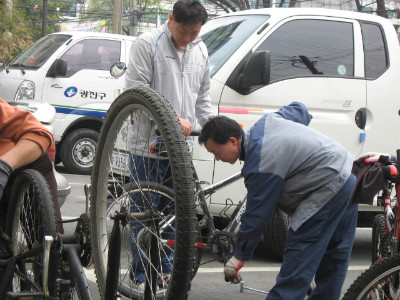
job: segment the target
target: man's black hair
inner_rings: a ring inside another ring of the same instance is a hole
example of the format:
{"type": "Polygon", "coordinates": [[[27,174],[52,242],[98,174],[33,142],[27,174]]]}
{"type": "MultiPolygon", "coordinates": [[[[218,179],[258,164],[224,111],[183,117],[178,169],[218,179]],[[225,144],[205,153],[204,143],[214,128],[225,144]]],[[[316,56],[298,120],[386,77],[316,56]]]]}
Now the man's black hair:
{"type": "Polygon", "coordinates": [[[230,137],[234,137],[241,141],[242,135],[242,130],[240,126],[236,121],[225,116],[215,116],[207,121],[207,122],[203,127],[198,139],[200,146],[210,138],[217,144],[223,144],[227,143],[230,137]]]}
{"type": "Polygon", "coordinates": [[[174,19],[177,23],[190,24],[196,24],[201,22],[203,26],[206,22],[208,17],[208,13],[202,4],[197,0],[179,0],[174,4],[173,9],[173,15],[174,19]]]}

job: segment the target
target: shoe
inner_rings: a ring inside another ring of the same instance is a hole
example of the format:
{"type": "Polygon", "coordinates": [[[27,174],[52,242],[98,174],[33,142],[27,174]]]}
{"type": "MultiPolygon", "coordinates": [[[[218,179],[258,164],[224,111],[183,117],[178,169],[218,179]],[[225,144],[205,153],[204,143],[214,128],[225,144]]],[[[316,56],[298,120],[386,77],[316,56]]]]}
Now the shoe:
{"type": "Polygon", "coordinates": [[[132,282],[136,285],[136,288],[138,292],[144,292],[145,288],[145,282],[141,282],[137,281],[134,277],[134,275],[132,271],[129,272],[129,277],[132,282]]]}
{"type": "Polygon", "coordinates": [[[160,275],[158,276],[157,285],[161,288],[167,288],[169,283],[170,283],[171,278],[171,274],[169,273],[163,273],[160,277],[160,275]]]}
{"type": "Polygon", "coordinates": [[[144,292],[145,288],[145,282],[138,282],[136,283],[137,291],[140,292],[144,292]]]}

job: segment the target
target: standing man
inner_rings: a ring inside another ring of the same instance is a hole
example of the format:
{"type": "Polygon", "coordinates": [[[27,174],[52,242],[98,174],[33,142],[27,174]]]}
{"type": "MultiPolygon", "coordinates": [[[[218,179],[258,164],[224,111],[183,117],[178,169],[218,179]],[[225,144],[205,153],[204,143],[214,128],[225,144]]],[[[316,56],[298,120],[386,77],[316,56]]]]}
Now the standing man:
{"type": "Polygon", "coordinates": [[[131,48],[126,78],[126,88],[131,88],[142,85],[147,86],[157,91],[169,101],[177,114],[185,135],[189,136],[193,127],[196,123],[196,118],[202,126],[212,116],[210,96],[209,97],[210,80],[207,48],[198,35],[202,26],[206,23],[208,15],[204,7],[196,0],[178,0],[173,7],[173,13],[169,15],[169,20],[161,27],[140,35],[131,48]]]}
{"type": "Polygon", "coordinates": [[[349,205],[348,201],[355,183],[355,177],[351,173],[354,157],[343,147],[335,141],[304,125],[308,125],[310,118],[306,107],[298,102],[282,108],[277,112],[265,115],[251,128],[248,134],[244,134],[237,122],[224,116],[218,116],[209,120],[204,126],[199,138],[199,143],[204,144],[207,150],[215,155],[215,159],[234,164],[239,158],[245,162],[242,171],[248,193],[246,210],[242,217],[233,257],[227,263],[224,270],[226,281],[238,280],[238,271],[251,256],[277,205],[290,216],[290,227],[287,234],[286,247],[280,272],[277,277],[276,284],[269,293],[266,299],[295,300],[304,299],[314,276],[316,286],[308,299],[319,299],[328,300],[339,299],[347,271],[356,228],[358,205],[349,205]]]}
{"type": "MultiPolygon", "coordinates": [[[[207,20],[208,15],[204,7],[196,0],[179,0],[175,4],[167,22],[161,27],[141,35],[132,45],[126,76],[126,88],[131,88],[139,86],[147,86],[158,92],[169,101],[179,118],[179,122],[185,135],[189,136],[197,121],[203,126],[212,115],[210,96],[209,97],[210,80],[207,48],[198,36],[201,28],[207,20]]],[[[130,125],[128,138],[132,147],[131,151],[132,155],[131,164],[132,180],[143,181],[149,180],[172,188],[171,172],[168,159],[155,159],[146,155],[148,151],[142,150],[153,145],[156,135],[151,119],[143,120],[146,116],[143,116],[139,125],[130,125]],[[144,136],[151,136],[150,140],[140,140],[144,136]]],[[[144,289],[146,256],[137,247],[136,239],[142,230],[144,225],[135,222],[130,222],[132,235],[131,245],[133,257],[130,275],[137,285],[139,291],[144,289]]],[[[171,249],[166,249],[162,262],[162,276],[158,285],[163,286],[169,282],[170,274],[172,270],[173,254],[171,249]]],[[[154,207],[161,212],[169,209],[167,200],[162,198],[154,200],[154,207]]],[[[140,211],[144,205],[141,199],[131,199],[131,212],[140,211]]],[[[174,230],[172,225],[168,230],[164,230],[163,237],[167,239],[174,239],[174,230]]],[[[188,137],[187,142],[192,149],[193,139],[188,137]]]]}

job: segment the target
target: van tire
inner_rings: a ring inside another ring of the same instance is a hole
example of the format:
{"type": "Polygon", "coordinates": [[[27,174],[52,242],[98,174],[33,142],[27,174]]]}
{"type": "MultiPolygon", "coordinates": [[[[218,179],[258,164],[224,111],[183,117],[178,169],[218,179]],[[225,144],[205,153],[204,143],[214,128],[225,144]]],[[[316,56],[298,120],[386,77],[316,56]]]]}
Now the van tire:
{"type": "Polygon", "coordinates": [[[281,210],[276,208],[272,217],[265,231],[262,236],[261,241],[262,245],[266,250],[268,256],[281,261],[283,260],[283,255],[285,247],[286,241],[287,232],[289,228],[289,219],[288,215],[281,210]]]}
{"type": "Polygon", "coordinates": [[[63,164],[66,169],[70,172],[75,174],[86,175],[90,175],[92,171],[94,157],[97,144],[99,137],[99,133],[94,130],[86,128],[81,128],[73,131],[66,136],[61,146],[60,157],[63,164]]]}

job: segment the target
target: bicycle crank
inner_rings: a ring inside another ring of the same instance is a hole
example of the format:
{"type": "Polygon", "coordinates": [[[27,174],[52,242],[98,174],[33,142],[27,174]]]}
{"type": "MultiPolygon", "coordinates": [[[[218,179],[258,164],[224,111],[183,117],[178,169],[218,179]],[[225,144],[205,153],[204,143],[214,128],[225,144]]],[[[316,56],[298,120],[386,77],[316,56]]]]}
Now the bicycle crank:
{"type": "Polygon", "coordinates": [[[212,252],[217,260],[223,263],[226,263],[233,255],[234,250],[235,246],[235,236],[231,233],[227,231],[216,231],[212,236],[210,239],[210,247],[212,252]]]}

